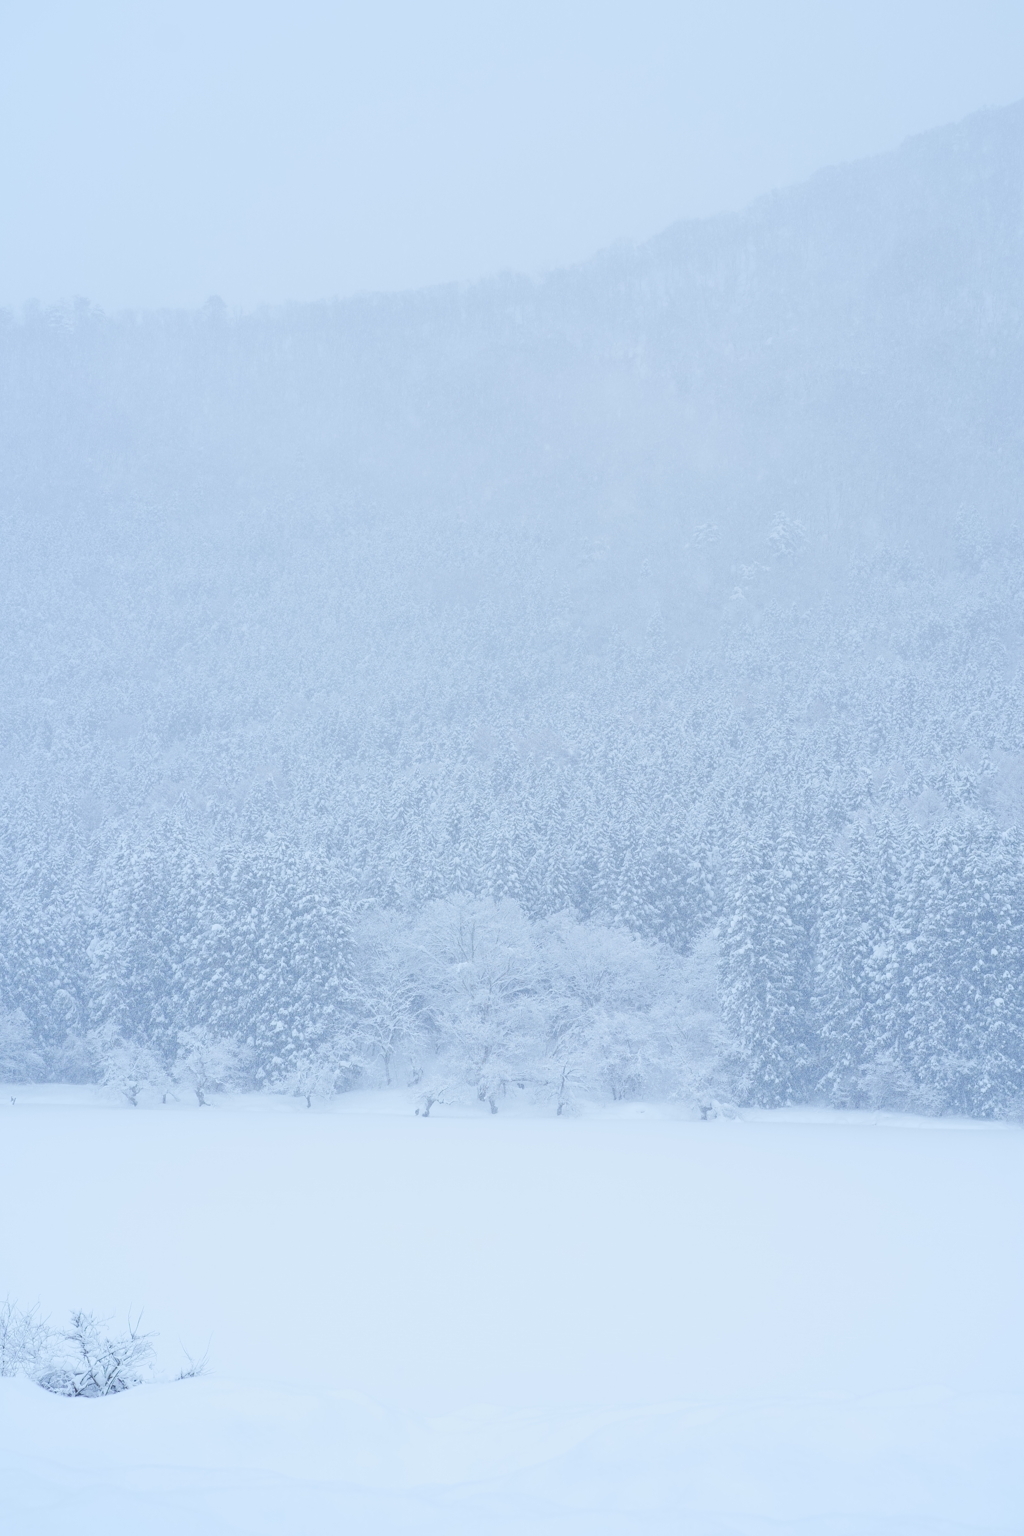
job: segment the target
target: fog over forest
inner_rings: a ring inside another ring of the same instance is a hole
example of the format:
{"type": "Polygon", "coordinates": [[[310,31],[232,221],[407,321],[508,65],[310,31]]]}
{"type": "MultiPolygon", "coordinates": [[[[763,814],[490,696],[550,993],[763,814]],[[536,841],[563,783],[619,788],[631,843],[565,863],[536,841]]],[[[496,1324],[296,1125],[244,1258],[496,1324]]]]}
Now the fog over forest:
{"type": "Polygon", "coordinates": [[[814,1103],[1006,1117],[1024,1105],[1024,429],[1024,105],[914,138],[894,154],[824,172],[739,214],[685,224],[555,274],[233,315],[215,298],[198,311],[107,315],[83,303],[4,316],[0,325],[0,760],[0,1078],[108,1082],[131,1094],[166,1083],[324,1094],[356,1086],[417,1085],[422,1110],[463,1097],[500,1111],[517,1095],[566,1112],[599,1098],[676,1098],[691,1105],[814,1103]]]}

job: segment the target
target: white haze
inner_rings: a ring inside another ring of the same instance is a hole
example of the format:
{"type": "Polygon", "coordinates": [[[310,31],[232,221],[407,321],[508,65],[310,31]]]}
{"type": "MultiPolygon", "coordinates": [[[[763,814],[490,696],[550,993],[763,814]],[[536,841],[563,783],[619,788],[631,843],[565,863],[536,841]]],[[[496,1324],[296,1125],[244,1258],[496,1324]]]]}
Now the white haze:
{"type": "Polygon", "coordinates": [[[620,239],[646,239],[676,219],[734,208],[826,165],[893,148],[907,135],[1024,95],[1024,12],[1010,0],[812,0],[586,3],[579,0],[352,4],[317,0],[138,4],[131,0],[40,0],[31,6],[0,6],[0,304],[85,297],[106,307],[196,304],[217,293],[231,306],[320,298],[563,265],[620,239]]]}

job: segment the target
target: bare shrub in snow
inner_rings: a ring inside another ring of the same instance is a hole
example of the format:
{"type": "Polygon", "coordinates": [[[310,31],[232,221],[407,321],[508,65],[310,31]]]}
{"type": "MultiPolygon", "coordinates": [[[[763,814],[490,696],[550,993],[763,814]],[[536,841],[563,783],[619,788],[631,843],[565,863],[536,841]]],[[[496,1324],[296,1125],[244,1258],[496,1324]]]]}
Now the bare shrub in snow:
{"type": "MultiPolygon", "coordinates": [[[[0,1378],[24,1375],[49,1392],[68,1397],[97,1397],[118,1394],[151,1378],[155,1335],[141,1330],[141,1316],[133,1321],[130,1314],[124,1332],[108,1332],[108,1321],[82,1309],[72,1312],[68,1329],[53,1329],[36,1308],[22,1309],[8,1298],[0,1307],[0,1378]]],[[[186,1364],[177,1372],[176,1381],[204,1375],[208,1367],[208,1351],[195,1358],[184,1349],[186,1364]]]]}
{"type": "Polygon", "coordinates": [[[22,1372],[31,1375],[47,1357],[50,1343],[53,1337],[52,1331],[39,1315],[38,1308],[21,1310],[8,1297],[0,1307],[0,1377],[12,1377],[22,1372]]]}
{"type": "Polygon", "coordinates": [[[129,1316],[127,1329],[122,1333],[112,1335],[105,1332],[106,1321],[84,1311],[72,1312],[69,1328],[51,1337],[57,1345],[56,1356],[44,1365],[35,1378],[45,1390],[67,1397],[100,1397],[116,1394],[138,1385],[145,1380],[154,1355],[153,1334],[140,1332],[140,1318],[133,1323],[129,1316]]]}
{"type": "Polygon", "coordinates": [[[201,1356],[193,1357],[183,1346],[183,1352],[186,1358],[186,1364],[180,1368],[175,1377],[175,1381],[181,1381],[195,1379],[206,1374],[209,1366],[209,1353],[207,1349],[201,1356]]]}

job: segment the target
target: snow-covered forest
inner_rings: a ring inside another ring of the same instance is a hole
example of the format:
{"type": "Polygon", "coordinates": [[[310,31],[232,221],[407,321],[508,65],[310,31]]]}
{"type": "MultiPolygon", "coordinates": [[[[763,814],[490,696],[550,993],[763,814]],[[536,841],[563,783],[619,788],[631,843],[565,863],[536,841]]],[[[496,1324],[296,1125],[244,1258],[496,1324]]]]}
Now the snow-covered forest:
{"type": "Polygon", "coordinates": [[[422,1110],[463,1095],[497,1109],[521,1093],[562,1112],[601,1097],[894,1108],[1005,1117],[1024,1104],[1024,435],[1024,108],[985,113],[757,204],[553,275],[232,316],[215,300],[201,311],[108,315],[82,304],[6,317],[0,327],[0,710],[0,1078],[112,1083],[128,1095],[229,1087],[327,1094],[357,1086],[416,1085],[422,1110]]]}

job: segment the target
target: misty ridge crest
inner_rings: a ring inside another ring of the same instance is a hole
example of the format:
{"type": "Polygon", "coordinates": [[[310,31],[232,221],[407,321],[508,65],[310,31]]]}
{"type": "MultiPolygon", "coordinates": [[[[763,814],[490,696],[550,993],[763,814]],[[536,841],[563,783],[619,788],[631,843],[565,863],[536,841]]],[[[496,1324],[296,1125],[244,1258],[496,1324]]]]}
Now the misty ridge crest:
{"type": "Polygon", "coordinates": [[[232,316],[214,301],[198,312],[106,316],[83,304],[6,319],[0,329],[0,639],[7,662],[0,675],[0,1076],[108,1077],[132,1097],[172,1079],[194,1090],[288,1086],[310,1097],[362,1082],[415,1082],[429,1104],[470,1092],[496,1108],[513,1093],[542,1094],[560,1111],[601,1095],[873,1105],[1006,1116],[1024,1105],[1024,774],[1022,474],[1024,467],[1024,106],[915,138],[895,154],[824,173],[741,214],[688,225],[540,281],[520,279],[232,316]]]}

